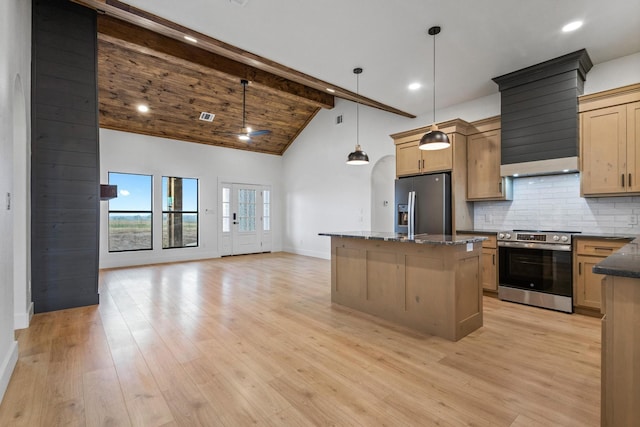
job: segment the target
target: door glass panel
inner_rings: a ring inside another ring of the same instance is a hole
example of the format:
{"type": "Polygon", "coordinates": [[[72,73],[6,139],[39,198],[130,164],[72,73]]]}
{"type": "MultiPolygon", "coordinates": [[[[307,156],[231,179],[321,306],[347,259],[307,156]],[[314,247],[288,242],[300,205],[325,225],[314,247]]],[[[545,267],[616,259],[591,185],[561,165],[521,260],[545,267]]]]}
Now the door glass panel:
{"type": "Polygon", "coordinates": [[[256,206],[255,202],[256,198],[256,190],[248,189],[239,189],[238,194],[239,204],[238,202],[239,218],[239,232],[251,232],[255,231],[255,226],[256,206]]]}
{"type": "Polygon", "coordinates": [[[231,202],[230,197],[231,191],[230,193],[230,188],[222,188],[222,232],[231,232],[230,223],[230,204],[231,202]]]}

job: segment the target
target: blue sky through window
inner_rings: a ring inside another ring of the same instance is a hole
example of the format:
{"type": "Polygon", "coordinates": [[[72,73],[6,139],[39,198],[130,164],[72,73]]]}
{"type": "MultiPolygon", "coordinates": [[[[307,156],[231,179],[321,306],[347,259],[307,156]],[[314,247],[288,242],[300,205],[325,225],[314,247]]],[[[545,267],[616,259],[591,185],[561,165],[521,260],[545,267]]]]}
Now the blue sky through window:
{"type": "Polygon", "coordinates": [[[152,211],[152,177],[148,175],[132,174],[109,172],[109,185],[117,185],[118,194],[116,198],[109,200],[109,211],[152,211]]]}

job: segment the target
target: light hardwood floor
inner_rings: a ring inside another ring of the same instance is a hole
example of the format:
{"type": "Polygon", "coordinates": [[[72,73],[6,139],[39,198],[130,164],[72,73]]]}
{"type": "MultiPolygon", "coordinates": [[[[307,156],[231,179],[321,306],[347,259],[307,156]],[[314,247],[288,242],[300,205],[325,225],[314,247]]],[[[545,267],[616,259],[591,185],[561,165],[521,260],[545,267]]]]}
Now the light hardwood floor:
{"type": "Polygon", "coordinates": [[[18,332],[20,358],[0,410],[0,426],[240,426],[253,425],[280,426],[332,425],[345,426],[598,426],[600,401],[600,320],[508,303],[484,297],[484,326],[457,343],[413,332],[330,303],[330,261],[280,253],[101,271],[100,278],[101,305],[35,315],[30,328],[18,332]]]}

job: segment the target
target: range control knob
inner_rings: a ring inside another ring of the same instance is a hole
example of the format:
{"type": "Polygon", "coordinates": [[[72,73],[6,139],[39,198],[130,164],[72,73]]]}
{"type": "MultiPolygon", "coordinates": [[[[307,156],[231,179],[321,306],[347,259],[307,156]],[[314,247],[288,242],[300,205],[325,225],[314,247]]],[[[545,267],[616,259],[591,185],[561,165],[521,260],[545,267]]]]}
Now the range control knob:
{"type": "Polygon", "coordinates": [[[499,233],[499,238],[502,239],[506,236],[505,235],[504,233],[499,233]]]}
{"type": "Polygon", "coordinates": [[[505,237],[508,239],[511,239],[511,234],[510,233],[506,233],[505,237]]]}
{"type": "Polygon", "coordinates": [[[561,239],[562,242],[567,242],[569,240],[568,236],[562,236],[561,239]]]}
{"type": "Polygon", "coordinates": [[[557,235],[554,235],[553,238],[554,241],[559,241],[560,239],[561,238],[557,235]]]}

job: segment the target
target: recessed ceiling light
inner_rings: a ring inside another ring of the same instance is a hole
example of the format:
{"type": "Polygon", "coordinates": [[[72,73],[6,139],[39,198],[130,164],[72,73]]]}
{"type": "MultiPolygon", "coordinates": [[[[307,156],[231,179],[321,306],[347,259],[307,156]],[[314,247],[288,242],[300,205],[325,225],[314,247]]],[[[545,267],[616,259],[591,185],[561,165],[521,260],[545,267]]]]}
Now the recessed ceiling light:
{"type": "Polygon", "coordinates": [[[413,83],[412,83],[407,87],[411,90],[417,90],[423,86],[419,83],[415,82],[413,83]]]}
{"type": "Polygon", "coordinates": [[[518,177],[519,175],[520,174],[517,173],[513,174],[513,177],[518,177]]]}
{"type": "Polygon", "coordinates": [[[327,91],[331,93],[335,93],[335,90],[331,88],[326,88],[327,91]]]}
{"type": "Polygon", "coordinates": [[[568,173],[569,171],[569,169],[563,169],[563,173],[568,173]]]}
{"type": "Polygon", "coordinates": [[[191,36],[186,35],[185,34],[184,39],[191,42],[196,43],[198,42],[197,39],[191,36]]]}
{"type": "Polygon", "coordinates": [[[581,21],[574,21],[565,25],[562,29],[563,32],[569,32],[574,31],[581,27],[583,24],[583,22],[581,21]]]}
{"type": "Polygon", "coordinates": [[[141,104],[137,106],[137,110],[142,113],[145,113],[149,111],[149,107],[147,105],[141,104]]]}

